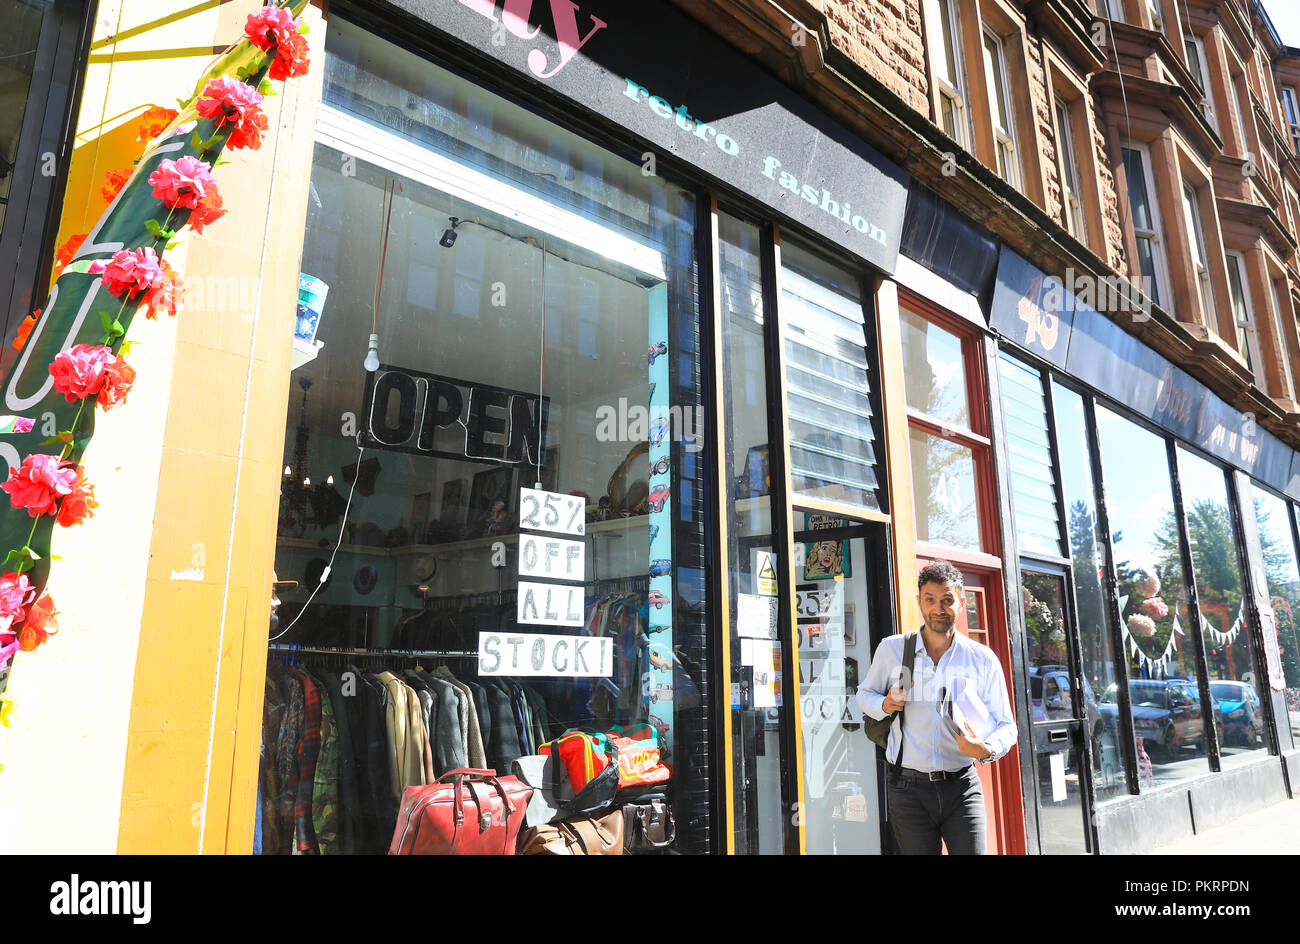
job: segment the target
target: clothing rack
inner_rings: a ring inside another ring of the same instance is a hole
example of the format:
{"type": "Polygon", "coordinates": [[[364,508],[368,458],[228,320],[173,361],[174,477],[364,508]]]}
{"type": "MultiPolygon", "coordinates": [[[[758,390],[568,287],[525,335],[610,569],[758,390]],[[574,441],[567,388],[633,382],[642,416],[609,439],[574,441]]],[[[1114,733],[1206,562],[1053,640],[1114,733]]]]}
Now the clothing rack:
{"type": "Polygon", "coordinates": [[[363,649],[301,646],[293,644],[270,643],[268,647],[268,652],[282,652],[290,654],[312,654],[343,655],[363,657],[370,656],[433,658],[457,657],[462,658],[479,658],[479,652],[444,650],[363,649]]]}

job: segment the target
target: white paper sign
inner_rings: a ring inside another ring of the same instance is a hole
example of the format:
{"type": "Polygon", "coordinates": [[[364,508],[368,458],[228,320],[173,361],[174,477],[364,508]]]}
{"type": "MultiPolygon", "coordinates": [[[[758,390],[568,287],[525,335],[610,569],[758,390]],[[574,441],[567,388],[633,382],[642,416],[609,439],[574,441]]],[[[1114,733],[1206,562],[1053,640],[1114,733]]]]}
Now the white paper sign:
{"type": "Polygon", "coordinates": [[[751,638],[770,639],[777,639],[777,601],[775,597],[753,594],[740,593],[737,597],[736,630],[738,636],[751,638]]]}
{"type": "Polygon", "coordinates": [[[1065,760],[1064,753],[1056,752],[1049,755],[1049,764],[1051,776],[1052,802],[1061,802],[1067,799],[1065,760]]]}
{"type": "Polygon", "coordinates": [[[546,536],[521,533],[519,540],[519,576],[524,577],[539,577],[580,582],[585,581],[585,542],[568,540],[546,536]]]}
{"type": "Polygon", "coordinates": [[[479,676],[611,677],[613,662],[613,638],[607,637],[553,635],[518,633],[480,632],[479,637],[479,676]]]}
{"type": "Polygon", "coordinates": [[[523,624],[566,626],[584,626],[584,586],[535,583],[521,580],[518,587],[517,622],[523,624]]]}
{"type": "Polygon", "coordinates": [[[577,496],[525,488],[520,491],[520,529],[555,532],[577,536],[585,535],[585,500],[577,496]]]}

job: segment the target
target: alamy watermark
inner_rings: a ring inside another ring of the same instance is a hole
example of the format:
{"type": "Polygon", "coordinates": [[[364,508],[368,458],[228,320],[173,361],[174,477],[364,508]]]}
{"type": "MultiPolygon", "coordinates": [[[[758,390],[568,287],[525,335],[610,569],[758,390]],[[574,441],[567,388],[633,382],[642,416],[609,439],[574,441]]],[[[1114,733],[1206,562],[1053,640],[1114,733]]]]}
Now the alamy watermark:
{"type": "Polygon", "coordinates": [[[620,397],[616,405],[602,405],[596,408],[596,439],[601,442],[648,442],[655,446],[669,438],[681,443],[686,452],[697,452],[703,448],[703,434],[704,412],[702,406],[688,407],[672,406],[652,419],[649,408],[641,404],[629,404],[627,398],[620,397]]]}

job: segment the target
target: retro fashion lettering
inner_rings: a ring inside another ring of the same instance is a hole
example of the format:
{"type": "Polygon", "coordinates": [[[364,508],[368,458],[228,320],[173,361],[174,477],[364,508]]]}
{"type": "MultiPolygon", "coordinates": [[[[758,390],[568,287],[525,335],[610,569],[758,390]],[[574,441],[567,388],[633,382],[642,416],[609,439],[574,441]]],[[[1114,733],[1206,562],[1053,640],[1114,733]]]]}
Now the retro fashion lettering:
{"type": "MultiPolygon", "coordinates": [[[[530,71],[539,78],[548,79],[557,74],[598,31],[607,26],[606,22],[593,15],[588,15],[592,25],[585,35],[581,35],[578,21],[580,6],[572,0],[548,0],[558,46],[558,62],[551,68],[546,53],[539,49],[530,50],[527,61],[530,71]]],[[[495,23],[500,21],[510,34],[520,39],[534,41],[542,31],[540,25],[533,25],[531,19],[535,0],[505,0],[499,21],[497,16],[498,0],[458,0],[461,4],[495,23]]]]}

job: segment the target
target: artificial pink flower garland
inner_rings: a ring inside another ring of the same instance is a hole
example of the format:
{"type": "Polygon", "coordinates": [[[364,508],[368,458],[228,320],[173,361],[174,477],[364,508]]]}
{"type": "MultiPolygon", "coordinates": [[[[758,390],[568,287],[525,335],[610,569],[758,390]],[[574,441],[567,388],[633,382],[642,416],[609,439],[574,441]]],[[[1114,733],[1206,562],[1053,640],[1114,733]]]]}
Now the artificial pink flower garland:
{"type": "MultiPolygon", "coordinates": [[[[0,487],[15,508],[26,509],[34,520],[28,546],[40,517],[52,514],[59,526],[70,527],[88,519],[98,503],[82,466],[67,459],[75,444],[73,431],[56,436],[66,443],[60,455],[29,454],[0,487]]],[[[124,335],[117,318],[105,325],[107,335],[99,345],[78,344],[56,355],[49,369],[55,389],[69,402],[82,401],[72,425],[75,431],[86,403],[92,400],[105,412],[123,403],[135,380],[136,372],[113,347],[124,335]]],[[[38,593],[24,572],[37,555],[26,545],[4,561],[19,558],[18,571],[0,574],[0,671],[4,671],[17,651],[32,651],[58,631],[57,610],[48,593],[38,593]]],[[[162,311],[175,316],[182,282],[160,257],[154,245],[116,251],[110,259],[92,262],[89,272],[102,275],[102,287],[123,301],[118,317],[134,301],[150,319],[162,311]]],[[[169,212],[163,225],[149,224],[163,246],[174,234],[169,228],[175,210],[189,210],[189,228],[197,234],[226,214],[209,163],[196,156],[162,160],[148,178],[153,194],[169,212]]],[[[223,76],[210,80],[194,104],[199,115],[212,121],[230,149],[258,149],[269,122],[261,110],[263,92],[239,79],[223,76]]],[[[268,77],[279,81],[307,73],[309,66],[306,26],[281,7],[264,7],[247,17],[245,35],[253,46],[270,54],[268,77]]],[[[12,432],[27,433],[35,427],[32,418],[13,418],[12,432]]],[[[7,727],[11,700],[4,699],[0,720],[7,727]]],[[[201,150],[208,151],[218,141],[215,136],[201,150]]]]}

